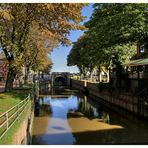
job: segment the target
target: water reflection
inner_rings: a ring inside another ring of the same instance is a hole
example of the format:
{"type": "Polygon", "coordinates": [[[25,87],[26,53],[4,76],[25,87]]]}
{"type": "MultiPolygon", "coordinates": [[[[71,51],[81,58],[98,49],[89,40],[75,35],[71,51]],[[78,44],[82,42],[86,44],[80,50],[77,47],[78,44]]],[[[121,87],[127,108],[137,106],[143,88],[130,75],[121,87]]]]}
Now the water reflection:
{"type": "Polygon", "coordinates": [[[33,144],[45,144],[60,145],[65,144],[63,145],[70,144],[139,144],[148,142],[148,131],[147,122],[136,120],[129,120],[128,115],[127,117],[119,115],[107,108],[103,105],[94,101],[90,100],[90,97],[78,95],[73,95],[73,91],[67,90],[68,95],[64,98],[66,90],[62,98],[62,93],[59,93],[59,95],[54,95],[41,97],[39,103],[42,107],[42,111],[39,116],[34,118],[33,140],[33,144]]]}
{"type": "MultiPolygon", "coordinates": [[[[41,129],[35,128],[32,130],[35,131],[33,134],[33,144],[53,144],[51,145],[60,144],[71,144],[75,143],[75,138],[73,137],[71,129],[67,121],[67,112],[71,109],[75,110],[76,108],[77,110],[77,100],[75,97],[71,96],[64,98],[58,97],[60,98],[50,97],[52,96],[41,99],[40,100],[40,104],[42,105],[46,103],[46,104],[50,104],[51,112],[52,113],[51,116],[47,117],[50,119],[47,121],[46,132],[45,130],[43,134],[41,129]],[[37,133],[36,131],[38,131],[37,133]]],[[[34,123],[36,126],[42,122],[42,118],[36,117],[34,123]],[[36,122],[36,119],[38,119],[38,122],[36,122]]],[[[44,122],[46,122],[45,120],[44,122]]]]}
{"type": "MultiPolygon", "coordinates": [[[[103,111],[99,105],[99,107],[95,107],[91,104],[88,102],[87,96],[84,96],[84,99],[80,98],[78,98],[78,109],[74,111],[73,110],[73,114],[78,114],[78,112],[80,112],[79,114],[83,115],[82,114],[86,117],[91,118],[89,119],[99,118],[97,119],[102,119],[103,122],[110,123],[109,113],[108,115],[108,113],[103,111]]],[[[72,114],[71,110],[69,113],[72,115],[72,114]]]]}

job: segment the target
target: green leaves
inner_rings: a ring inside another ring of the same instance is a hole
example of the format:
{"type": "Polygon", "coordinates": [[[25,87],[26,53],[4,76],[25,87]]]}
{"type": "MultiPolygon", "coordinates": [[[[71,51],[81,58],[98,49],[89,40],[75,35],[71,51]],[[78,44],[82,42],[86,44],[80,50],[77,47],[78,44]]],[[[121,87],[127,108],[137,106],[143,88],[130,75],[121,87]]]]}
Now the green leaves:
{"type": "Polygon", "coordinates": [[[77,65],[82,65],[88,68],[92,66],[100,66],[104,65],[107,67],[112,64],[112,60],[116,57],[120,64],[121,63],[127,61],[136,53],[136,45],[142,43],[148,39],[148,4],[123,4],[117,4],[110,3],[112,4],[94,4],[94,11],[91,18],[85,25],[88,29],[84,34],[74,45],[68,57],[68,64],[77,65]]]}

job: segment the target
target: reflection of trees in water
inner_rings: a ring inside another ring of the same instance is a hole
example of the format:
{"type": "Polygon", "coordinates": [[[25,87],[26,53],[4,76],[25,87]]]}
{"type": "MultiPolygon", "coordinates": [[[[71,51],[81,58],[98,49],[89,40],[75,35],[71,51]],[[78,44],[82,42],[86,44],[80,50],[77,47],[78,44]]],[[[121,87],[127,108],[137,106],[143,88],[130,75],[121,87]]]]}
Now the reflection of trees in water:
{"type": "Polygon", "coordinates": [[[84,99],[78,99],[78,110],[76,111],[81,112],[86,116],[90,118],[98,118],[103,120],[104,122],[109,123],[110,123],[110,121],[109,114],[103,111],[103,107],[102,109],[101,105],[96,108],[90,104],[87,100],[86,96],[85,95],[84,99]]]}
{"type": "Polygon", "coordinates": [[[101,119],[103,119],[104,122],[109,123],[110,123],[110,121],[109,114],[103,111],[103,109],[101,105],[97,108],[98,117],[101,119]]]}
{"type": "Polygon", "coordinates": [[[88,106],[90,107],[87,107],[86,111],[86,115],[89,117],[96,117],[94,115],[94,111],[92,106],[88,106]]]}
{"type": "Polygon", "coordinates": [[[92,106],[89,106],[91,105],[86,102],[85,101],[85,100],[82,101],[81,99],[78,103],[78,110],[76,111],[81,112],[85,115],[89,117],[93,117],[94,116],[94,112],[92,106]]]}
{"type": "Polygon", "coordinates": [[[45,98],[41,97],[38,99],[40,100],[40,104],[43,104],[44,103],[44,99],[45,98]]]}
{"type": "Polygon", "coordinates": [[[46,100],[45,102],[45,98],[41,97],[40,97],[36,103],[36,116],[45,116],[51,114],[52,110],[51,111],[50,101],[48,100],[49,101],[46,100]]]}
{"type": "Polygon", "coordinates": [[[78,110],[76,111],[83,112],[83,102],[79,101],[78,104],[78,110]]]}
{"type": "Polygon", "coordinates": [[[50,115],[52,113],[51,106],[48,104],[42,104],[40,110],[40,115],[38,116],[43,116],[50,115]]]}

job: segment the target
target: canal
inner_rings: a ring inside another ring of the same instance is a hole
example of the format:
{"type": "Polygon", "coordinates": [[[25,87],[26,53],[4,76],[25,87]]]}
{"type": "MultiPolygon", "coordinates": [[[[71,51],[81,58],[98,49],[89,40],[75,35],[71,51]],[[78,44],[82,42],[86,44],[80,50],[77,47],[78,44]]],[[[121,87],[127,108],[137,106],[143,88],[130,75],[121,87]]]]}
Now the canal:
{"type": "Polygon", "coordinates": [[[65,89],[61,91],[56,91],[51,94],[53,95],[40,95],[39,100],[40,108],[39,115],[35,116],[34,121],[33,133],[32,144],[37,145],[39,144],[44,145],[85,145],[114,144],[148,144],[148,125],[146,121],[139,120],[135,118],[131,118],[131,114],[126,113],[126,115],[122,115],[116,111],[116,112],[104,105],[95,101],[92,96],[88,97],[74,90],[65,89]]]}

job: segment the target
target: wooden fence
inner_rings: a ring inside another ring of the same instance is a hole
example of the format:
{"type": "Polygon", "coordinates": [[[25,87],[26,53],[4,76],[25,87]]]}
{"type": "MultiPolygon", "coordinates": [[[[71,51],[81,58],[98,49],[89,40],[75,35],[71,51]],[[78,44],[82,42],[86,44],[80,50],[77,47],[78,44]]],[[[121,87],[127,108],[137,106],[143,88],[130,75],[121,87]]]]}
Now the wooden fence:
{"type": "Polygon", "coordinates": [[[13,107],[8,110],[1,115],[0,116],[0,141],[2,138],[8,131],[13,125],[17,120],[19,120],[21,114],[24,110],[27,105],[28,104],[31,97],[30,93],[27,98],[17,104],[13,107]]]}

